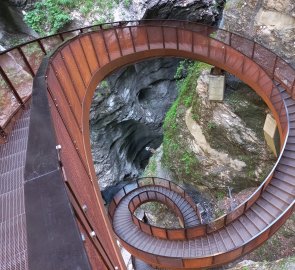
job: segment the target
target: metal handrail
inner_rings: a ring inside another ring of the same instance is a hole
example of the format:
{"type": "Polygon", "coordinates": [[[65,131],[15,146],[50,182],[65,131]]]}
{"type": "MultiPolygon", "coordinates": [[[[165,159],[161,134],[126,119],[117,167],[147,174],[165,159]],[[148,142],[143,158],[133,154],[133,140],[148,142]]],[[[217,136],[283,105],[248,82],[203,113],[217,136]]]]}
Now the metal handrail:
{"type": "MultiPolygon", "coordinates": [[[[128,208],[130,212],[133,223],[141,228],[142,230],[142,225],[140,224],[144,224],[144,226],[148,225],[149,228],[152,236],[158,237],[162,238],[161,236],[157,235],[154,234],[154,230],[160,230],[165,232],[166,237],[162,237],[164,238],[162,239],[169,239],[166,228],[160,227],[155,225],[147,224],[142,221],[136,217],[134,213],[137,208],[141,205],[147,202],[154,201],[158,201],[163,203],[168,207],[172,209],[175,213],[181,220],[182,223],[185,224],[184,216],[183,215],[177,204],[164,193],[159,191],[153,190],[155,191],[143,191],[136,195],[132,197],[130,201],[129,200],[128,208]],[[157,198],[154,198],[150,199],[148,193],[153,193],[160,194],[165,198],[164,202],[157,198]],[[139,198],[141,194],[147,194],[148,199],[143,201],[139,198]],[[134,199],[135,201],[137,197],[141,203],[134,205],[134,199]],[[172,208],[166,201],[167,199],[176,209],[172,208]],[[134,220],[134,217],[137,221],[138,225],[136,223],[134,220]],[[132,210],[131,204],[133,205],[134,209],[132,210]]],[[[175,228],[173,229],[168,229],[172,231],[172,232],[180,229],[182,228],[175,228]]]]}
{"type": "MultiPolygon", "coordinates": [[[[103,30],[104,29],[109,29],[108,26],[116,27],[120,27],[124,25],[135,23],[140,26],[156,26],[155,23],[161,23],[161,25],[168,24],[170,28],[172,23],[176,24],[179,27],[186,29],[185,26],[189,25],[196,26],[201,26],[205,28],[200,30],[206,30],[207,35],[210,31],[209,30],[221,31],[229,34],[230,38],[229,43],[233,36],[239,36],[244,40],[248,40],[254,44],[257,43],[241,36],[219,28],[198,23],[189,22],[187,21],[165,20],[144,20],[142,21],[125,21],[109,23],[101,24],[74,29],[55,34],[45,37],[38,38],[38,39],[26,42],[14,47],[0,53],[0,55],[8,53],[17,47],[22,52],[21,48],[29,44],[36,43],[38,44],[41,50],[45,53],[47,53],[41,41],[55,37],[60,37],[61,43],[65,41],[63,35],[79,31],[81,33],[83,33],[83,30],[98,28],[103,30]]],[[[265,184],[274,171],[282,155],[282,151],[283,151],[286,144],[286,139],[281,152],[281,153],[275,165],[269,175],[251,196],[232,211],[221,217],[216,220],[216,223],[224,218],[224,224],[228,223],[227,217],[230,215],[234,215],[244,204],[245,207],[242,213],[245,211],[248,206],[246,203],[266,187],[265,184]]],[[[279,114],[281,114],[283,107],[286,111],[286,105],[280,107],[280,111],[279,114]]],[[[16,96],[22,106],[23,105],[22,101],[20,97],[16,95],[16,96]]],[[[273,77],[275,74],[275,66],[274,64],[273,73],[273,77]]],[[[214,225],[214,222],[210,222],[211,226],[214,225]]],[[[216,37],[212,37],[210,38],[216,39],[216,37]]],[[[252,49],[254,52],[254,45],[252,49]]],[[[1,130],[5,130],[2,127],[1,130]]],[[[6,75],[4,71],[2,72],[6,75]]],[[[295,83],[295,78],[293,83],[295,83]]],[[[3,132],[0,134],[4,134],[3,132]]]]}
{"type": "MultiPolygon", "coordinates": [[[[289,212],[287,212],[293,210],[294,206],[294,202],[290,204],[288,208],[278,217],[270,224],[263,230],[256,235],[255,238],[251,239],[247,242],[243,246],[237,247],[241,252],[241,254],[244,254],[249,249],[245,248],[247,244],[252,242],[256,240],[263,241],[263,236],[260,240],[259,236],[263,233],[267,233],[267,237],[273,233],[273,232],[279,227],[275,225],[275,222],[279,222],[281,218],[282,219],[288,216],[289,212]]],[[[284,135],[288,135],[289,124],[288,113],[284,111],[286,109],[283,101],[279,91],[273,87],[272,90],[273,90],[268,97],[270,98],[279,97],[279,103],[274,105],[275,110],[279,117],[282,122],[278,124],[283,124],[284,118],[285,120],[284,116],[286,115],[287,121],[287,126],[283,127],[282,128],[282,134],[284,135]],[[277,104],[279,107],[275,107],[277,104]]],[[[277,74],[276,73],[277,62],[275,62],[275,64],[271,67],[273,67],[272,72],[272,78],[277,80],[281,82],[290,93],[292,93],[291,89],[294,89],[295,81],[295,77],[289,84],[288,80],[285,84],[282,80],[283,77],[281,77],[277,74]]],[[[178,31],[182,29],[188,29],[184,27],[188,25],[194,26],[202,24],[198,24],[183,22],[179,22],[178,21],[177,26],[171,26],[169,25],[164,27],[170,28],[168,27],[176,29],[176,36],[178,39],[178,31]],[[180,25],[183,24],[182,26],[180,25]]],[[[152,25],[152,22],[156,23],[163,22],[168,23],[171,21],[156,21],[152,20],[154,21],[149,21],[149,25],[136,21],[137,26],[126,26],[129,27],[141,27],[146,27],[146,29],[149,27],[156,27],[156,25],[152,25]]],[[[213,40],[215,39],[219,41],[218,42],[222,43],[223,42],[215,38],[217,37],[210,36],[212,33],[210,26],[206,26],[205,28],[204,26],[201,34],[208,36],[213,40]],[[202,32],[207,32],[205,33],[202,32]]],[[[123,23],[116,24],[113,23],[109,24],[100,25],[98,30],[105,29],[110,25],[115,27],[111,30],[115,30],[123,25],[121,24],[123,23]]],[[[214,256],[222,255],[223,256],[236,249],[232,249],[227,252],[223,253],[218,253],[212,255],[214,256]]],[[[64,42],[63,34],[57,34],[52,36],[59,36],[60,40],[60,43],[64,42]]],[[[44,53],[45,47],[43,51],[42,49],[42,43],[39,39],[39,42],[37,41],[40,47],[40,51],[41,49],[45,55],[46,51],[44,53]]],[[[263,66],[260,66],[262,72],[268,73],[267,69],[263,66]]],[[[254,60],[251,62],[255,62],[255,59],[253,59],[244,54],[245,58],[244,59],[248,58],[254,60]]],[[[157,261],[161,256],[160,256],[153,254],[157,261]]],[[[234,34],[229,34],[229,35],[232,39],[233,36],[239,36],[234,34]]],[[[212,263],[213,265],[215,259],[211,255],[210,258],[212,257],[212,263]]],[[[27,67],[29,70],[32,63],[29,63],[27,67]]],[[[253,246],[255,247],[257,246],[257,242],[254,242],[253,246]]],[[[74,32],[78,30],[74,30],[72,31],[68,31],[65,33],[74,32]]],[[[230,32],[223,30],[218,29],[220,30],[217,31],[225,31],[226,33],[230,33],[230,32]]],[[[182,260],[182,264],[184,264],[184,260],[187,258],[184,258],[180,260],[182,260]]],[[[92,29],[95,27],[91,26],[83,29],[89,28],[92,29]]],[[[266,183],[261,189],[262,190],[266,187],[266,183]]],[[[162,28],[159,28],[163,30],[164,25],[162,23],[162,28]]],[[[255,42],[251,41],[253,44],[257,44],[255,42]]],[[[90,33],[86,33],[83,35],[87,35],[90,33]]],[[[148,38],[147,42],[149,43],[150,41],[148,38]]],[[[32,78],[35,74],[31,74],[32,78]]],[[[187,30],[192,30],[193,33],[193,29],[189,29],[187,30]]],[[[256,62],[257,66],[258,65],[260,64],[256,62]]],[[[286,142],[287,141],[284,141],[284,146],[286,142]]],[[[164,44],[164,38],[163,40],[163,46],[164,44]]],[[[66,41],[64,44],[68,44],[66,41]]],[[[275,59],[278,59],[277,55],[275,59]]],[[[224,224],[227,224],[226,220],[224,224]]],[[[247,208],[245,207],[244,211],[247,208]]],[[[255,198],[254,196],[251,198],[255,198]]],[[[199,258],[203,258],[205,257],[201,257],[199,258]]],[[[242,39],[246,40],[245,38],[242,39]]],[[[271,53],[274,55],[276,54],[271,53]]],[[[283,136],[286,138],[288,137],[283,136]]],[[[238,50],[237,47],[236,50],[238,50]]],[[[73,144],[75,144],[74,141],[73,144]]],[[[45,36],[44,39],[46,38],[45,36]]],[[[228,43],[223,43],[226,44],[228,43]]],[[[259,75],[258,78],[260,77],[259,75]]]]}
{"type": "MultiPolygon", "coordinates": [[[[140,25],[144,24],[153,23],[152,25],[159,24],[159,22],[167,24],[171,27],[171,23],[176,23],[178,27],[185,29],[184,25],[200,26],[205,27],[207,34],[210,32],[209,29],[216,31],[221,31],[228,34],[231,41],[232,36],[236,36],[253,43],[253,52],[256,43],[257,44],[275,56],[275,63],[273,68],[272,73],[266,72],[271,75],[283,84],[287,88],[289,89],[288,85],[282,80],[279,77],[275,76],[275,69],[277,62],[277,58],[293,70],[289,63],[284,60],[273,53],[264,46],[248,38],[246,38],[238,34],[235,34],[223,29],[221,29],[215,26],[209,26],[201,23],[197,23],[188,21],[166,20],[148,20],[135,21],[137,20],[122,21],[93,25],[61,32],[44,37],[42,37],[29,41],[25,42],[1,52],[0,51],[0,56],[9,52],[15,49],[21,50],[22,54],[24,54],[24,61],[26,59],[25,55],[20,48],[30,44],[37,43],[40,48],[45,56],[47,53],[42,42],[43,40],[47,40],[54,37],[60,37],[61,43],[65,41],[63,35],[68,34],[78,31],[83,34],[83,30],[92,29],[98,27],[100,29],[108,29],[108,27],[119,27],[130,24],[135,23],[140,25]]],[[[8,78],[5,79],[2,74],[2,77],[7,84],[8,84],[14,95],[19,102],[22,107],[23,103],[19,98],[16,90],[10,82],[11,80],[8,78]]],[[[295,89],[295,75],[293,80],[291,89],[295,89]]],[[[29,62],[25,61],[25,63],[32,72],[29,62]]],[[[221,41],[212,36],[210,37],[214,39],[221,41]]],[[[34,76],[34,71],[32,75],[34,76]]]]}

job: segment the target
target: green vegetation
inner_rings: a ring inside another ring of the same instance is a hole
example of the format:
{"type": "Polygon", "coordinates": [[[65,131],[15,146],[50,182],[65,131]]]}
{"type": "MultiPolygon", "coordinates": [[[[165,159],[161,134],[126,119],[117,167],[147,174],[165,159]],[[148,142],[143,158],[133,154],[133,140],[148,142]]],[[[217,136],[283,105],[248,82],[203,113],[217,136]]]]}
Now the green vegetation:
{"type": "Polygon", "coordinates": [[[71,20],[69,13],[69,8],[65,4],[64,8],[62,3],[66,0],[49,0],[36,3],[33,10],[28,12],[25,16],[25,20],[28,25],[37,32],[42,35],[44,35],[47,33],[51,34],[55,33],[62,27],[71,20]]]}
{"type": "Polygon", "coordinates": [[[199,98],[197,92],[196,93],[197,80],[202,70],[207,69],[211,66],[202,63],[185,60],[180,62],[174,78],[179,80],[177,84],[179,94],[177,99],[173,104],[167,113],[164,121],[163,158],[162,157],[163,164],[177,175],[179,179],[190,181],[190,179],[194,179],[198,180],[201,177],[199,161],[195,154],[186,144],[181,138],[183,132],[181,129],[183,118],[187,108],[192,107],[192,115],[195,120],[199,120],[199,98]],[[181,79],[185,73],[187,76],[183,79],[181,79]]]}
{"type": "MultiPolygon", "coordinates": [[[[115,6],[119,4],[120,0],[93,0],[44,0],[39,2],[34,5],[34,8],[25,15],[25,20],[29,26],[37,32],[42,35],[49,34],[54,34],[66,24],[72,20],[71,12],[75,9],[79,10],[81,14],[85,17],[93,17],[98,15],[99,19],[93,20],[97,23],[101,23],[113,20],[113,15],[111,11],[115,6]]],[[[128,7],[131,3],[131,0],[123,0],[124,7],[128,7]]]]}
{"type": "Polygon", "coordinates": [[[146,168],[145,169],[143,176],[144,177],[151,177],[156,176],[157,165],[157,161],[155,155],[153,155],[150,159],[148,164],[146,168]]]}
{"type": "Polygon", "coordinates": [[[133,0],[124,0],[123,2],[125,7],[127,8],[131,5],[131,1],[133,0]]]}

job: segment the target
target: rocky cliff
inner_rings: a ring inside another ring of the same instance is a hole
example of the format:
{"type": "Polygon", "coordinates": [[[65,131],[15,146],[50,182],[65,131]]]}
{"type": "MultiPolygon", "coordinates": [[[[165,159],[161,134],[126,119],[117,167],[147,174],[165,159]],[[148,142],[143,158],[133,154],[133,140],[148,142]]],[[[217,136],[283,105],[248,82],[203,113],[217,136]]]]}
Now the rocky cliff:
{"type": "MultiPolygon", "coordinates": [[[[96,172],[102,189],[124,180],[138,177],[146,165],[151,153],[147,151],[146,147],[158,148],[161,143],[163,134],[162,125],[165,114],[177,96],[176,81],[174,77],[180,59],[156,59],[136,64],[117,72],[106,79],[108,85],[107,90],[102,87],[98,88],[91,109],[91,143],[96,172]]],[[[174,1],[160,0],[162,1],[141,1],[138,6],[136,1],[130,6],[131,14],[126,18],[133,19],[141,15],[146,19],[158,18],[177,19],[189,19],[210,24],[216,24],[220,18],[223,1],[202,0],[174,1]]]]}
{"type": "Polygon", "coordinates": [[[258,42],[275,52],[288,61],[294,66],[295,62],[294,51],[295,53],[295,2],[292,0],[253,0],[249,1],[237,0],[228,0],[225,7],[221,26],[231,31],[253,38],[258,42]]]}

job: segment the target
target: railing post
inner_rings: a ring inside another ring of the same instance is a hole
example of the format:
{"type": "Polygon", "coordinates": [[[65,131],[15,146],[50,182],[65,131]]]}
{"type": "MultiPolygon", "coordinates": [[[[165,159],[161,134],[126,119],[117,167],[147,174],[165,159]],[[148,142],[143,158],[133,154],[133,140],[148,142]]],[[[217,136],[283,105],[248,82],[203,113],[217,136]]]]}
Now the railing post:
{"type": "Polygon", "coordinates": [[[23,101],[17,92],[15,88],[8,77],[5,72],[0,65],[0,73],[7,84],[15,97],[21,106],[24,108],[24,104],[23,101]]]}
{"type": "Polygon", "coordinates": [[[133,35],[131,30],[131,26],[128,27],[132,42],[132,44],[134,52],[136,52],[136,47],[135,47],[133,35]]]}
{"type": "Polygon", "coordinates": [[[7,135],[3,128],[0,126],[0,135],[1,137],[6,138],[7,135]]]}
{"type": "Polygon", "coordinates": [[[149,37],[148,33],[147,26],[143,26],[145,30],[146,34],[148,49],[149,51],[150,49],[150,44],[149,37]]]}
{"type": "Polygon", "coordinates": [[[162,38],[163,48],[165,48],[165,44],[164,35],[165,37],[164,33],[164,29],[162,25],[161,24],[161,28],[162,38]]]}
{"type": "Polygon", "coordinates": [[[272,79],[274,79],[275,71],[277,63],[278,57],[277,55],[276,55],[274,64],[272,72],[272,79]]]}
{"type": "Polygon", "coordinates": [[[115,27],[113,30],[115,33],[116,38],[118,45],[120,53],[120,56],[123,56],[122,50],[120,42],[118,35],[117,30],[115,27]]]}
{"type": "Polygon", "coordinates": [[[31,66],[22,50],[21,47],[17,47],[17,49],[19,52],[25,63],[25,64],[28,68],[30,73],[31,73],[32,77],[36,76],[35,75],[35,74],[31,66]]]}
{"type": "Polygon", "coordinates": [[[60,33],[58,34],[62,42],[64,41],[64,37],[63,37],[62,33],[60,33]]]}
{"type": "Polygon", "coordinates": [[[292,96],[295,86],[295,77],[294,79],[291,90],[291,94],[292,96]]]}
{"type": "Polygon", "coordinates": [[[254,57],[255,47],[256,47],[256,43],[255,40],[252,48],[251,59],[255,58],[254,57]]]}
{"type": "Polygon", "coordinates": [[[40,39],[37,40],[37,41],[39,45],[39,46],[45,55],[47,54],[45,48],[42,43],[40,39]]]}
{"type": "Polygon", "coordinates": [[[230,32],[229,37],[229,45],[231,48],[232,42],[232,32],[230,32]]]}

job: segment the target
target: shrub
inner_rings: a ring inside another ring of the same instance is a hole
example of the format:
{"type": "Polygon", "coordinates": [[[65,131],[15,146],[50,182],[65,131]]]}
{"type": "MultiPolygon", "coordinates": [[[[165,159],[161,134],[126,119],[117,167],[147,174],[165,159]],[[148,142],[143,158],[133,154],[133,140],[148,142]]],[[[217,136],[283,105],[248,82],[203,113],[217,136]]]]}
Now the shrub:
{"type": "MultiPolygon", "coordinates": [[[[62,6],[61,2],[65,2],[70,2],[70,0],[49,0],[45,1],[39,2],[34,5],[34,9],[30,11],[26,14],[24,18],[26,22],[30,27],[41,35],[45,35],[46,33],[53,34],[55,33],[62,27],[71,20],[69,15],[62,6]]],[[[70,5],[69,3],[66,5],[70,5]]]]}

